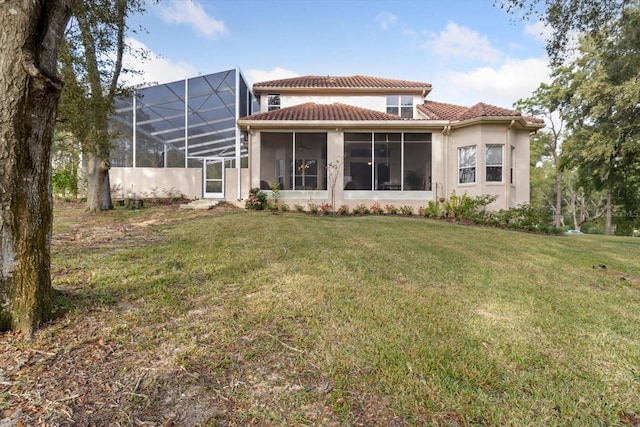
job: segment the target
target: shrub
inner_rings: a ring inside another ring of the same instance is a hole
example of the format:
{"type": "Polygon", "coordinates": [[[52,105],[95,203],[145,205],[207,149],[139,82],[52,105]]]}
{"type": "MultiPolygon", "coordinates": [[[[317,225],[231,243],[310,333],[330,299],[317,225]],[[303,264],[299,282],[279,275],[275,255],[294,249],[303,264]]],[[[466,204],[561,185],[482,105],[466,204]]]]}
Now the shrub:
{"type": "Polygon", "coordinates": [[[520,229],[537,230],[547,231],[548,229],[550,218],[550,212],[546,209],[535,208],[528,204],[521,204],[514,208],[503,210],[493,214],[493,223],[497,225],[520,229]]]}
{"type": "Polygon", "coordinates": [[[497,196],[484,195],[473,198],[469,197],[466,192],[458,196],[454,190],[449,198],[444,203],[444,208],[446,216],[457,220],[464,219],[472,219],[478,222],[484,217],[486,213],[485,208],[491,203],[496,200],[497,196]]]}
{"type": "Polygon", "coordinates": [[[66,169],[54,169],[52,173],[52,182],[53,194],[60,197],[64,197],[69,195],[73,196],[77,196],[78,190],[78,185],[77,174],[73,173],[73,172],[66,169]]]}
{"type": "Polygon", "coordinates": [[[318,214],[319,210],[319,206],[317,204],[313,203],[309,203],[308,206],[308,211],[313,214],[318,214]]]}
{"type": "Polygon", "coordinates": [[[364,204],[359,204],[354,207],[352,212],[354,215],[365,214],[365,215],[370,213],[370,211],[368,207],[364,204]]]}
{"type": "Polygon", "coordinates": [[[404,205],[406,206],[401,206],[399,209],[400,214],[403,215],[408,216],[412,216],[414,211],[413,207],[404,205]]]}
{"type": "Polygon", "coordinates": [[[328,203],[324,203],[318,207],[321,214],[326,215],[330,215],[332,212],[332,205],[328,203]]]}
{"type": "Polygon", "coordinates": [[[347,216],[349,213],[349,206],[344,204],[340,206],[337,211],[338,215],[343,216],[347,216]]]}
{"type": "Polygon", "coordinates": [[[282,212],[288,212],[290,209],[289,205],[288,205],[285,203],[280,203],[279,206],[279,210],[282,212]]]}
{"type": "Polygon", "coordinates": [[[437,201],[429,201],[427,206],[428,207],[424,208],[423,214],[425,217],[432,218],[438,218],[442,216],[442,210],[439,202],[437,201]]]}
{"type": "Polygon", "coordinates": [[[267,206],[268,202],[267,201],[267,194],[258,188],[254,188],[250,190],[249,195],[245,204],[246,209],[259,210],[264,210],[267,206]]]}
{"type": "Polygon", "coordinates": [[[398,213],[398,212],[397,208],[394,205],[388,204],[386,205],[385,205],[384,209],[386,213],[387,214],[394,215],[398,213]]]}
{"type": "Polygon", "coordinates": [[[375,202],[375,203],[371,205],[370,210],[372,214],[380,215],[384,213],[384,211],[380,204],[377,202],[375,202]]]}
{"type": "Polygon", "coordinates": [[[303,206],[299,204],[294,204],[294,207],[296,211],[300,213],[304,212],[304,206],[303,206]]]}

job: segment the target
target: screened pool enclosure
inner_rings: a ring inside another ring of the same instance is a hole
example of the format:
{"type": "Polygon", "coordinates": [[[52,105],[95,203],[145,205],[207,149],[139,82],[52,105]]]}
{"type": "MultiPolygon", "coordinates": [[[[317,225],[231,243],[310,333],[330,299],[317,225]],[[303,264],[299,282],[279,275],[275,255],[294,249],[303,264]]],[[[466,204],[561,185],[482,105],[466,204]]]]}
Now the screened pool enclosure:
{"type": "MultiPolygon", "coordinates": [[[[225,180],[225,169],[242,167],[247,151],[244,135],[236,124],[238,118],[249,115],[258,108],[248,85],[239,69],[229,70],[135,90],[131,96],[118,99],[111,125],[117,136],[111,154],[112,168],[168,168],[198,169],[202,171],[202,197],[224,197],[225,180]]],[[[143,183],[130,184],[123,181],[123,185],[141,187],[143,183]]]]}

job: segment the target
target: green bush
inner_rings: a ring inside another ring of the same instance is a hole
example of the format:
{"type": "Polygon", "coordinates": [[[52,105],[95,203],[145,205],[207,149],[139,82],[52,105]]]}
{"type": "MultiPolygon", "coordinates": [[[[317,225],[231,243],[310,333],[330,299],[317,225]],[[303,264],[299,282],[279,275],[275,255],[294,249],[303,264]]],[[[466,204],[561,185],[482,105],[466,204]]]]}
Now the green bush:
{"type": "Polygon", "coordinates": [[[473,198],[469,197],[466,192],[458,196],[454,190],[449,198],[444,203],[444,207],[445,215],[449,218],[453,218],[457,220],[470,219],[481,223],[483,219],[487,214],[486,207],[487,206],[496,200],[497,196],[484,195],[473,198]]]}
{"type": "Polygon", "coordinates": [[[422,209],[422,215],[429,218],[440,218],[442,215],[442,210],[439,202],[437,201],[429,201],[427,207],[422,209]]]}
{"type": "Polygon", "coordinates": [[[309,203],[308,206],[308,211],[312,214],[317,215],[319,211],[320,208],[318,204],[314,203],[309,203]]]}
{"type": "Polygon", "coordinates": [[[400,214],[406,216],[412,216],[414,211],[413,207],[404,205],[406,206],[401,206],[399,209],[400,214]]]}
{"type": "Polygon", "coordinates": [[[550,212],[546,209],[535,208],[528,204],[522,204],[507,210],[502,210],[493,214],[493,219],[492,223],[495,225],[521,229],[548,231],[550,224],[550,212]]]}
{"type": "Polygon", "coordinates": [[[267,194],[258,188],[254,188],[250,190],[249,195],[245,204],[246,209],[259,210],[264,210],[268,205],[267,194]]]}
{"type": "Polygon", "coordinates": [[[55,169],[52,173],[52,178],[53,194],[59,197],[77,196],[78,190],[78,184],[77,175],[66,169],[55,169]]]}

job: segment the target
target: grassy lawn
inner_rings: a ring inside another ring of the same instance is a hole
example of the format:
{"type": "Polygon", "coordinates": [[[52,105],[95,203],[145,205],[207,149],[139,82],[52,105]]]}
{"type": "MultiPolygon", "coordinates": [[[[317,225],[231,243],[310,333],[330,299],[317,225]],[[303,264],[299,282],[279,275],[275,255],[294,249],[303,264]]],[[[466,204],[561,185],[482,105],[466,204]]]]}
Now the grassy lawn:
{"type": "MultiPolygon", "coordinates": [[[[47,355],[34,364],[34,375],[45,375],[76,357],[75,371],[92,372],[102,380],[89,384],[84,401],[80,381],[66,386],[68,399],[50,409],[51,420],[57,407],[74,420],[107,420],[124,424],[147,420],[160,424],[170,419],[178,425],[574,425],[638,425],[640,419],[640,239],[597,236],[546,236],[427,220],[380,216],[333,218],[292,213],[277,215],[259,212],[186,212],[153,207],[136,213],[122,209],[99,218],[96,227],[107,227],[106,234],[72,234],[81,211],[56,212],[53,267],[54,285],[64,291],[65,316],[40,332],[34,345],[47,355]],[[98,405],[89,390],[105,396],[120,387],[114,405],[98,405]]],[[[12,394],[29,400],[29,375],[21,382],[16,379],[12,394]]],[[[12,396],[0,397],[0,410],[12,404],[12,396]]]]}

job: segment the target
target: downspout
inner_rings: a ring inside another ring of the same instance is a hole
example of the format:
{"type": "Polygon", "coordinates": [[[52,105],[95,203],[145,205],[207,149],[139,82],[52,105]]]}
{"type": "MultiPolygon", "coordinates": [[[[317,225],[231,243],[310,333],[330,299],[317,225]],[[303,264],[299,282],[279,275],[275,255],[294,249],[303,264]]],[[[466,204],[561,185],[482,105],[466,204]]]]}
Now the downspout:
{"type": "Polygon", "coordinates": [[[247,151],[248,163],[247,161],[248,167],[249,185],[249,189],[251,189],[251,183],[253,167],[252,163],[253,157],[252,152],[251,154],[252,141],[252,137],[251,126],[247,124],[246,135],[247,151]]]}
{"type": "Polygon", "coordinates": [[[506,143],[504,156],[505,160],[505,175],[505,208],[507,211],[510,207],[511,185],[511,167],[512,169],[511,160],[511,150],[510,135],[511,129],[515,123],[513,119],[507,128],[506,133],[506,143]],[[507,172],[510,174],[507,180],[507,172]]]}

